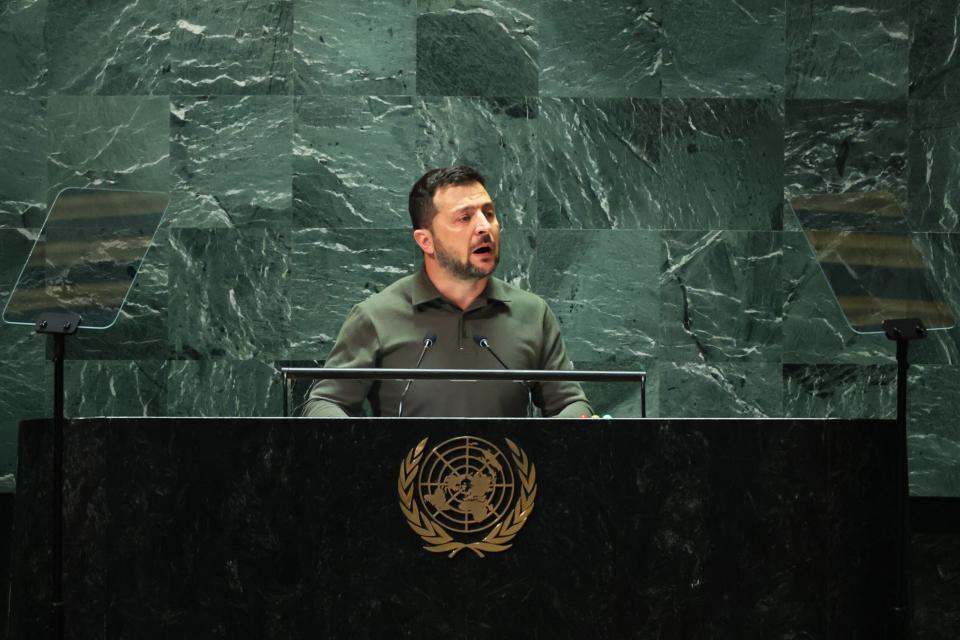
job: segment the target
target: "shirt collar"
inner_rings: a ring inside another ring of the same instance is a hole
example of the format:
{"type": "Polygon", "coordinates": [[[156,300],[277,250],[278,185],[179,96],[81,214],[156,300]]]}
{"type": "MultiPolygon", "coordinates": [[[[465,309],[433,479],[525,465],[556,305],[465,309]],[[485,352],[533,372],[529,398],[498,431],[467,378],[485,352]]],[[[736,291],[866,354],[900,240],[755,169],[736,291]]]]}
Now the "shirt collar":
{"type": "MultiPolygon", "coordinates": [[[[421,268],[416,274],[413,281],[412,305],[416,307],[422,304],[436,300],[446,300],[436,288],[427,275],[425,269],[421,268]]],[[[477,300],[494,300],[506,303],[510,302],[510,295],[504,282],[491,276],[484,291],[477,300]]]]}

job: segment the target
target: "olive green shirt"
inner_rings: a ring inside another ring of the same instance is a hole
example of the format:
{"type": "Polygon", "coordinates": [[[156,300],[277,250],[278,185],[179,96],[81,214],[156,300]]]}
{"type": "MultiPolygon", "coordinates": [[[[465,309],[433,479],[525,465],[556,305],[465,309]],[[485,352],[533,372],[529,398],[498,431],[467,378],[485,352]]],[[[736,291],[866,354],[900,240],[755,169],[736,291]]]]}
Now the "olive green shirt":
{"type": "MultiPolygon", "coordinates": [[[[325,367],[359,367],[414,368],[428,334],[436,333],[436,343],[426,351],[420,369],[497,369],[502,367],[490,352],[474,343],[474,336],[486,337],[492,349],[512,369],[572,370],[573,366],[566,355],[557,320],[545,302],[537,296],[492,277],[483,293],[464,311],[442,297],[423,270],[403,278],[351,309],[325,367]]],[[[570,382],[521,383],[510,381],[468,381],[414,380],[403,400],[403,415],[425,417],[526,417],[529,396],[546,417],[577,417],[593,413],[579,384],[570,382]]],[[[375,416],[396,416],[406,380],[325,380],[317,380],[308,393],[303,415],[313,417],[362,416],[362,402],[368,397],[375,416]]]]}

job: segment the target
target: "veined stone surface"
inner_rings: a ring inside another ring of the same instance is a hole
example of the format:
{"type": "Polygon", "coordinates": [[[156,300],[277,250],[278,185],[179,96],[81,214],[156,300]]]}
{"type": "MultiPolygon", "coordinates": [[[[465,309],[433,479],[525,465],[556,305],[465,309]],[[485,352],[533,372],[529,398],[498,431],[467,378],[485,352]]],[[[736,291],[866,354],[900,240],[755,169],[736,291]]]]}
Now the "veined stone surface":
{"type": "MultiPolygon", "coordinates": [[[[960,320],[960,235],[953,233],[918,233],[913,236],[936,283],[943,294],[943,299],[952,308],[955,319],[960,320]]],[[[928,332],[927,338],[917,342],[911,347],[910,361],[915,363],[960,365],[960,327],[955,323],[953,327],[928,332]]]]}
{"type": "Polygon", "coordinates": [[[960,412],[960,395],[956,392],[960,384],[960,366],[924,365],[911,367],[908,380],[910,395],[908,399],[908,448],[911,492],[915,495],[938,496],[960,496],[960,466],[957,462],[960,458],[960,425],[957,421],[957,416],[960,412]]]}
{"type": "MultiPolygon", "coordinates": [[[[4,308],[16,284],[25,261],[30,254],[35,242],[37,230],[15,229],[0,229],[0,269],[0,313],[4,308]]],[[[0,360],[34,360],[37,368],[44,366],[44,358],[45,340],[34,334],[32,326],[8,324],[0,321],[0,360]]]]}
{"type": "Polygon", "coordinates": [[[169,190],[169,158],[168,101],[165,97],[137,96],[51,96],[47,103],[48,157],[48,181],[47,202],[51,205],[58,192],[67,187],[89,187],[161,191],[169,190]]]}
{"type": "Polygon", "coordinates": [[[10,161],[0,163],[0,228],[41,227],[46,214],[47,195],[46,191],[47,175],[46,155],[47,137],[45,118],[46,100],[38,97],[0,96],[0,111],[6,115],[0,122],[0,153],[10,161]]]}
{"type": "Polygon", "coordinates": [[[659,380],[659,417],[780,417],[783,411],[780,364],[772,362],[758,362],[754,363],[728,362],[711,364],[696,362],[677,362],[659,359],[656,370],[659,380]]]}
{"type": "Polygon", "coordinates": [[[662,2],[663,56],[662,89],[664,97],[765,97],[778,96],[783,92],[785,51],[784,46],[784,27],[785,17],[783,3],[764,0],[741,0],[737,2],[717,2],[713,0],[690,0],[680,3],[667,1],[662,2]]]}
{"type": "Polygon", "coordinates": [[[208,3],[182,2],[171,40],[172,93],[184,95],[229,94],[290,94],[293,78],[292,26],[293,0],[256,0],[252,2],[208,3]]]}
{"type": "Polygon", "coordinates": [[[292,197],[291,166],[293,98],[286,96],[202,96],[174,98],[170,106],[172,197],[167,216],[170,225],[191,228],[230,227],[257,222],[289,223],[292,197]]]}
{"type": "Polygon", "coordinates": [[[958,44],[960,17],[960,5],[952,0],[912,0],[909,4],[910,40],[909,65],[910,98],[937,100],[955,103],[960,99],[960,48],[958,44]]]}
{"type": "Polygon", "coordinates": [[[275,374],[273,363],[254,358],[245,360],[219,359],[187,360],[170,362],[166,372],[165,386],[167,411],[169,416],[197,416],[204,417],[227,416],[278,416],[282,414],[282,386],[275,374]]]}
{"type": "Polygon", "coordinates": [[[626,368],[652,363],[656,352],[660,305],[659,300],[658,273],[663,260],[660,233],[634,230],[621,232],[606,230],[542,230],[535,237],[536,248],[530,276],[530,289],[545,299],[557,315],[563,329],[569,357],[586,368],[626,368]]]}
{"type": "Polygon", "coordinates": [[[406,197],[418,171],[413,161],[415,157],[416,124],[412,99],[408,97],[355,97],[301,96],[296,99],[293,168],[294,228],[365,228],[410,227],[406,197]]]}
{"type": "Polygon", "coordinates": [[[90,5],[69,0],[47,0],[46,41],[46,57],[49,67],[47,90],[51,93],[116,95],[169,93],[171,36],[177,24],[179,3],[142,3],[137,0],[115,0],[97,1],[94,11],[90,5]]]}
{"type": "Polygon", "coordinates": [[[785,364],[783,368],[783,386],[784,416],[791,418],[869,418],[892,419],[896,418],[896,383],[897,369],[895,364],[877,365],[785,364]]]}
{"type": "Polygon", "coordinates": [[[621,228],[659,228],[661,216],[660,141],[661,103],[657,100],[620,99],[543,99],[539,121],[538,215],[540,227],[598,229],[621,228]]]}
{"type": "MultiPolygon", "coordinates": [[[[528,228],[515,227],[505,228],[501,224],[501,236],[500,261],[495,272],[496,277],[530,292],[532,274],[537,258],[538,235],[536,231],[528,228]]],[[[422,264],[422,260],[418,254],[417,259],[417,268],[422,264]]],[[[419,250],[415,248],[415,253],[419,254],[419,250]]]]}
{"type": "Polygon", "coordinates": [[[419,0],[417,23],[417,94],[424,95],[526,96],[537,96],[539,67],[538,60],[537,21],[533,14],[534,7],[524,0],[419,0]]]}
{"type": "Polygon", "coordinates": [[[170,361],[119,361],[104,359],[103,360],[71,361],[65,367],[65,413],[72,417],[90,417],[106,415],[117,416],[162,416],[166,414],[166,372],[170,361]]]}
{"type": "Polygon", "coordinates": [[[0,59],[3,63],[0,67],[0,94],[41,95],[46,91],[45,80],[48,69],[44,45],[44,29],[48,0],[9,0],[0,7],[0,59]]]}
{"type": "Polygon", "coordinates": [[[875,191],[892,192],[901,208],[906,206],[907,109],[906,101],[886,102],[847,102],[816,100],[788,100],[786,104],[785,161],[785,191],[788,198],[799,195],[875,191]]]}
{"type": "Polygon", "coordinates": [[[539,86],[541,95],[561,97],[659,97],[663,62],[663,2],[638,3],[631,0],[599,0],[587,3],[576,0],[544,0],[540,5],[539,37],[541,45],[539,86]]]}
{"type": "Polygon", "coordinates": [[[783,293],[778,285],[783,263],[782,237],[777,233],[720,231],[708,232],[679,231],[663,233],[663,270],[660,281],[661,309],[659,358],[677,362],[708,363],[729,361],[780,362],[782,347],[783,293]]]}
{"type": "Polygon", "coordinates": [[[909,181],[908,185],[909,199],[908,218],[913,231],[960,232],[960,103],[945,103],[937,101],[916,101],[909,103],[910,132],[908,158],[909,181]]]}
{"type": "Polygon", "coordinates": [[[289,284],[290,236],[289,225],[276,224],[232,229],[178,229],[171,233],[169,316],[169,339],[176,359],[214,359],[277,358],[286,351],[290,312],[289,284]]]}
{"type": "Polygon", "coordinates": [[[662,112],[661,195],[662,218],[660,226],[665,229],[706,229],[777,230],[782,228],[782,197],[779,183],[783,174],[783,116],[781,104],[777,101],[748,99],[692,100],[664,99],[662,112]]]}
{"type": "Polygon", "coordinates": [[[327,0],[296,0],[294,7],[294,28],[293,39],[297,93],[335,95],[414,95],[416,86],[416,28],[417,2],[413,0],[373,0],[361,3],[340,3],[327,0]]]}
{"type": "Polygon", "coordinates": [[[827,0],[786,0],[787,59],[786,78],[786,93],[788,98],[893,99],[904,96],[907,88],[908,44],[907,4],[896,0],[878,0],[838,3],[827,0]]]}

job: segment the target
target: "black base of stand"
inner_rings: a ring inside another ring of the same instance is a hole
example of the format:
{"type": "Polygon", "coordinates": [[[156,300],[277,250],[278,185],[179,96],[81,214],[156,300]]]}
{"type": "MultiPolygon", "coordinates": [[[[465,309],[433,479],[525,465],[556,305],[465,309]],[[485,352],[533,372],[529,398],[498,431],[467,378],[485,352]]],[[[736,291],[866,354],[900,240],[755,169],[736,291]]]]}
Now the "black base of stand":
{"type": "Polygon", "coordinates": [[[53,449],[52,490],[53,500],[52,563],[53,569],[51,614],[53,618],[53,640],[59,640],[64,637],[62,533],[63,533],[63,434],[65,417],[64,412],[64,365],[66,336],[76,334],[82,317],[72,313],[43,313],[36,321],[36,332],[51,336],[53,347],[54,378],[53,421],[53,449]]]}
{"type": "Polygon", "coordinates": [[[896,319],[883,321],[883,328],[887,338],[896,342],[897,374],[897,424],[898,428],[897,447],[897,455],[900,493],[899,500],[900,509],[898,529],[899,536],[897,566],[898,591],[899,597],[894,610],[897,617],[899,637],[906,639],[911,636],[912,618],[912,600],[910,551],[911,535],[909,504],[909,481],[907,439],[907,371],[909,367],[908,352],[910,340],[924,339],[928,333],[920,319],[896,319]]]}

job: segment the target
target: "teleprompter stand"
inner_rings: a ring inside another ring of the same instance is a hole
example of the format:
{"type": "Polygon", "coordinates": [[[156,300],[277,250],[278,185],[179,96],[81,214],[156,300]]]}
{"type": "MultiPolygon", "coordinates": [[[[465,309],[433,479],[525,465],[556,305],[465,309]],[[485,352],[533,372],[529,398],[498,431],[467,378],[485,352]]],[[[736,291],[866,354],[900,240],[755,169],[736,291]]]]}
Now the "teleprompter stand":
{"type": "Polygon", "coordinates": [[[82,330],[106,330],[116,322],[169,202],[169,194],[160,192],[67,188],[59,193],[52,205],[3,311],[2,320],[6,323],[33,327],[36,332],[50,336],[54,366],[53,461],[52,477],[53,513],[51,538],[52,612],[51,636],[58,640],[64,637],[63,540],[64,513],[63,474],[65,413],[64,400],[64,368],[66,337],[82,330]]]}
{"type": "Polygon", "coordinates": [[[79,314],[68,312],[44,312],[38,318],[35,325],[35,332],[48,335],[51,343],[54,367],[53,427],[53,465],[52,474],[53,516],[52,547],[51,551],[52,563],[52,611],[54,638],[64,638],[63,585],[63,437],[65,416],[64,411],[64,366],[66,337],[76,334],[82,319],[79,314]]]}
{"type": "Polygon", "coordinates": [[[895,606],[895,612],[899,619],[903,638],[909,638],[911,633],[912,612],[910,576],[910,555],[911,532],[909,506],[909,480],[907,438],[907,372],[909,367],[908,354],[910,341],[925,338],[928,333],[922,321],[916,318],[887,320],[883,322],[884,332],[887,338],[896,342],[897,376],[897,424],[898,428],[897,441],[898,486],[901,494],[898,503],[900,511],[898,518],[898,586],[897,590],[898,600],[895,606]]]}
{"type": "Polygon", "coordinates": [[[912,606],[910,594],[910,548],[911,534],[907,448],[907,406],[906,395],[909,341],[925,338],[929,331],[946,330],[955,326],[956,318],[951,301],[945,295],[939,278],[930,267],[914,236],[912,227],[894,194],[888,192],[845,192],[799,194],[791,198],[790,207],[801,227],[820,268],[850,328],[860,335],[884,335],[897,343],[897,460],[895,468],[898,505],[897,522],[891,523],[898,536],[898,546],[895,558],[897,573],[895,577],[897,598],[892,608],[897,625],[889,637],[911,638],[912,606]]]}

